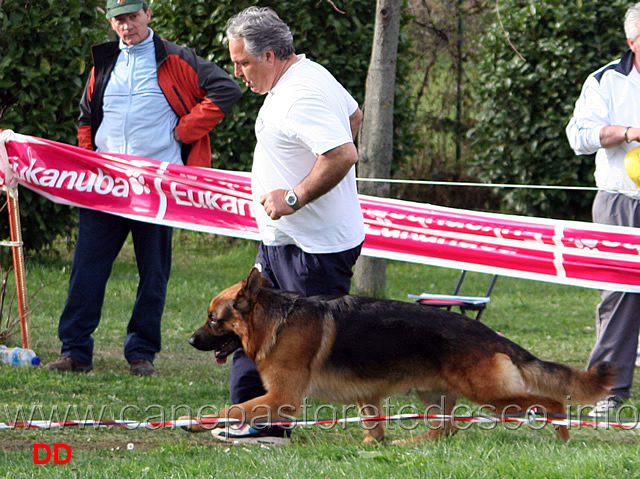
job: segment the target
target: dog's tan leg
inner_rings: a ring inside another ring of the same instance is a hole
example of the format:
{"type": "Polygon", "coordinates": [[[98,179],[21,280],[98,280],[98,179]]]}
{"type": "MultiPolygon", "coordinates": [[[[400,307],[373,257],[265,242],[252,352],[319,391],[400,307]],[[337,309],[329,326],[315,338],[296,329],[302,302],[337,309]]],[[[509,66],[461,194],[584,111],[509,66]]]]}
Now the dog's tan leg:
{"type": "MultiPolygon", "coordinates": [[[[382,422],[376,421],[366,421],[362,423],[365,430],[365,438],[362,443],[367,443],[376,441],[378,442],[382,442],[384,438],[384,427],[382,422]]],[[[357,401],[356,403],[361,417],[377,417],[383,415],[381,400],[378,398],[370,401],[357,401]]]]}
{"type": "MultiPolygon", "coordinates": [[[[243,422],[259,421],[266,423],[274,421],[291,421],[300,413],[302,400],[289,397],[285,398],[273,393],[269,393],[242,403],[229,406],[222,410],[219,414],[203,415],[202,418],[223,418],[236,419],[243,422]]],[[[220,424],[198,424],[188,427],[182,428],[190,432],[198,432],[209,431],[216,428],[224,427],[225,423],[220,424]]],[[[191,419],[188,417],[182,417],[179,419],[191,419]]]]}
{"type": "MultiPolygon", "coordinates": [[[[426,414],[431,415],[451,415],[456,402],[457,396],[452,393],[429,391],[417,391],[417,394],[422,403],[427,406],[426,414]]],[[[429,431],[422,435],[413,437],[409,439],[394,441],[393,444],[403,444],[436,439],[446,435],[453,435],[458,431],[454,421],[444,419],[432,421],[429,426],[429,431]]]]}
{"type": "Polygon", "coordinates": [[[252,420],[268,422],[273,421],[286,421],[293,420],[300,413],[301,409],[302,400],[297,398],[289,397],[282,397],[276,393],[267,392],[267,394],[242,403],[229,406],[220,412],[219,416],[235,419],[248,422],[252,420]]]}

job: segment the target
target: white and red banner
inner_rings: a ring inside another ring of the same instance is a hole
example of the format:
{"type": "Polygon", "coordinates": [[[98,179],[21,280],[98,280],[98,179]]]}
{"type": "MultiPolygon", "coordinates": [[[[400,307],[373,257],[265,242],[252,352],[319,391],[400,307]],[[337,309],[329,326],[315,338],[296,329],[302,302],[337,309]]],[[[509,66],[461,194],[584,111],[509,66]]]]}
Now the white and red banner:
{"type": "MultiPolygon", "coordinates": [[[[359,196],[367,228],[363,255],[592,288],[640,292],[640,235],[637,229],[577,222],[477,212],[383,198],[359,196]]],[[[34,191],[55,202],[95,209],[135,219],[187,229],[255,240],[259,237],[253,213],[250,178],[247,173],[173,165],[139,157],[98,153],[43,139],[20,135],[6,129],[0,133],[0,185],[15,193],[18,184],[34,191]]]]}

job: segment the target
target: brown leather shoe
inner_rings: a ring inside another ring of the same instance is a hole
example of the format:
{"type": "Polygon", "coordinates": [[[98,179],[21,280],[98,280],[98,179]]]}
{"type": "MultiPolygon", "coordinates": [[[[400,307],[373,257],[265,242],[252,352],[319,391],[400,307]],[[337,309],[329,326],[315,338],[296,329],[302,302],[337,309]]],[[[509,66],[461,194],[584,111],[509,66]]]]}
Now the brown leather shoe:
{"type": "Polygon", "coordinates": [[[67,356],[61,356],[57,361],[48,363],[46,366],[49,370],[53,371],[64,372],[82,372],[86,373],[92,371],[93,367],[89,362],[89,364],[81,363],[71,357],[67,356]]]}
{"type": "Polygon", "coordinates": [[[130,374],[140,376],[149,376],[154,375],[155,371],[154,366],[152,362],[144,359],[135,359],[130,362],[130,374]]]}

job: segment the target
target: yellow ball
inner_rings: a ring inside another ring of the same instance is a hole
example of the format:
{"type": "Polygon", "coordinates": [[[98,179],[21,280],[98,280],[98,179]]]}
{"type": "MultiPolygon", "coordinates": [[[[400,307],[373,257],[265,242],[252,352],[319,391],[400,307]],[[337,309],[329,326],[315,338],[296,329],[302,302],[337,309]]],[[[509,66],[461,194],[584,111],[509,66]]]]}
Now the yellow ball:
{"type": "Polygon", "coordinates": [[[637,186],[640,190],[640,146],[629,151],[625,156],[624,160],[624,164],[626,171],[629,176],[637,186]]]}

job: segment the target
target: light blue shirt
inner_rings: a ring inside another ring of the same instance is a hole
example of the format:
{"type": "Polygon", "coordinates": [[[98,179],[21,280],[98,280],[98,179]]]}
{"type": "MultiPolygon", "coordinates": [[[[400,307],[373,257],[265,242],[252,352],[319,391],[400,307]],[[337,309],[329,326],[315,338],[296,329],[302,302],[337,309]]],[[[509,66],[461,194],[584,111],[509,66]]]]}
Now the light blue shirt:
{"type": "Polygon", "coordinates": [[[182,165],[180,144],[174,139],[174,131],[179,119],[168,102],[158,84],[155,51],[153,40],[154,32],[150,29],[150,36],[138,45],[128,46],[120,41],[120,53],[106,86],[103,105],[103,119],[97,131],[95,140],[98,151],[136,155],[182,165]]]}

